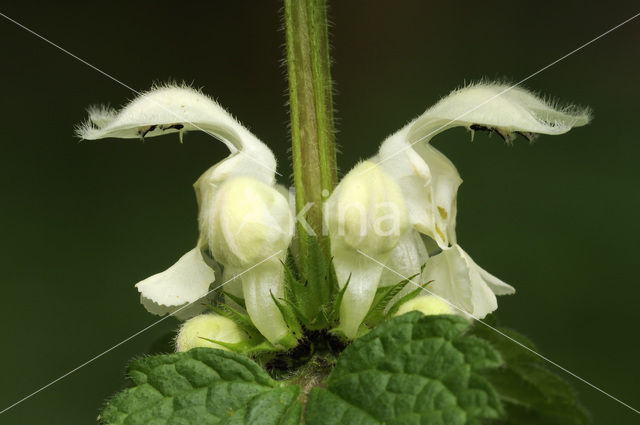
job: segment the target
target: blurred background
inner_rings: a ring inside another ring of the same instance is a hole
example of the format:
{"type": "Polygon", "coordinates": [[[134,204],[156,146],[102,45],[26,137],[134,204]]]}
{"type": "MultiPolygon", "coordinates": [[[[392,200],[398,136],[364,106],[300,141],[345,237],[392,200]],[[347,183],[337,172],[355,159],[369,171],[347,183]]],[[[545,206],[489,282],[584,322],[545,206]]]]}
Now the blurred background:
{"type": "MultiPolygon", "coordinates": [[[[72,129],[85,118],[85,107],[101,102],[119,106],[134,96],[131,91],[0,17],[2,99],[0,133],[0,320],[2,324],[0,410],[156,321],[139,303],[134,283],[171,265],[197,241],[196,204],[191,185],[204,170],[227,155],[225,146],[203,134],[188,133],[182,146],[175,135],[141,141],[117,140],[78,143],[72,129]]],[[[433,143],[453,160],[465,181],[459,193],[458,240],[480,265],[516,287],[517,295],[500,298],[499,321],[533,338],[546,356],[636,408],[640,407],[639,283],[638,270],[640,151],[637,134],[640,87],[640,17],[530,79],[524,86],[564,101],[592,107],[594,123],[559,137],[540,137],[532,146],[522,139],[509,148],[499,137],[479,133],[470,144],[470,134],[461,128],[437,137],[433,143]]],[[[483,78],[519,81],[638,12],[638,2],[531,1],[437,2],[411,1],[336,1],[331,5],[341,169],[344,174],[360,159],[373,155],[382,140],[457,86],[483,78]]],[[[38,4],[28,0],[1,7],[4,13],[135,89],[145,90],[155,81],[184,80],[212,95],[276,152],[286,184],[289,176],[286,96],[279,1],[82,3],[74,7],[51,3],[38,4]]],[[[93,424],[104,400],[123,387],[126,361],[160,349],[178,323],[171,317],[0,416],[1,424],[93,424]]],[[[569,377],[598,424],[638,424],[638,415],[580,382],[569,377]]]]}

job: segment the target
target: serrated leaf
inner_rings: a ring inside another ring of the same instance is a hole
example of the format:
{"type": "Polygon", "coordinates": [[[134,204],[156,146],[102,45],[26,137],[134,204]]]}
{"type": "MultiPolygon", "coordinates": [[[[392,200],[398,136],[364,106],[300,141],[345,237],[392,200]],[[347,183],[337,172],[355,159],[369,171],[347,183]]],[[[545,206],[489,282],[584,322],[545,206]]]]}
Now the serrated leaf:
{"type": "Polygon", "coordinates": [[[542,359],[530,350],[538,352],[533,343],[525,337],[511,330],[500,328],[496,329],[509,337],[509,338],[482,324],[476,324],[472,330],[473,334],[481,337],[499,351],[505,361],[505,366],[499,369],[487,371],[483,373],[498,392],[505,405],[507,413],[506,425],[531,425],[535,424],[554,425],[585,425],[590,423],[589,415],[579,403],[575,392],[569,383],[547,369],[542,359]]]}
{"type": "Polygon", "coordinates": [[[224,425],[278,425],[299,423],[301,407],[297,400],[299,388],[295,386],[281,386],[270,378],[261,367],[246,357],[238,354],[207,348],[197,348],[187,352],[149,357],[133,361],[128,369],[133,386],[117,394],[107,404],[99,418],[103,425],[158,425],[162,424],[199,425],[219,424],[224,425]]]}
{"type": "Polygon", "coordinates": [[[502,328],[498,328],[495,322],[491,327],[478,323],[472,328],[472,333],[490,342],[501,354],[507,364],[522,363],[532,362],[533,363],[543,363],[542,359],[534,353],[537,349],[534,343],[529,339],[523,335],[509,329],[502,328]],[[492,329],[492,327],[503,333],[506,337],[492,329]],[[522,344],[526,349],[518,344],[522,344]]]}
{"type": "Polygon", "coordinates": [[[468,336],[464,338],[460,338],[454,341],[454,345],[460,352],[464,354],[466,362],[469,363],[474,371],[497,368],[503,364],[503,360],[496,349],[486,341],[480,338],[473,336],[468,336]]]}
{"type": "Polygon", "coordinates": [[[345,349],[328,379],[326,388],[317,388],[312,391],[307,406],[305,420],[307,425],[387,425],[426,424],[453,425],[480,424],[484,421],[502,418],[503,410],[498,395],[487,380],[477,372],[501,365],[500,355],[488,344],[478,338],[466,336],[465,331],[469,325],[465,319],[457,316],[426,316],[414,312],[393,319],[380,325],[345,349]]]}

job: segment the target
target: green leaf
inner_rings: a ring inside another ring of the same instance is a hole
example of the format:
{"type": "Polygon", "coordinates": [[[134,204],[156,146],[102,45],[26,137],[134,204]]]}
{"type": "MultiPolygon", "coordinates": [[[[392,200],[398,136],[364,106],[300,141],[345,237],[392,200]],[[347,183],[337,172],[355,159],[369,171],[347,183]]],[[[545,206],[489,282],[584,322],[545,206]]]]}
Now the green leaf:
{"type": "Polygon", "coordinates": [[[591,423],[589,415],[579,403],[575,392],[569,383],[547,369],[544,360],[529,350],[538,351],[530,340],[512,330],[497,328],[499,332],[506,334],[508,338],[485,325],[476,324],[472,330],[473,334],[483,338],[499,351],[506,364],[502,368],[483,372],[483,374],[499,393],[507,412],[507,420],[504,425],[583,425],[591,423]]]}
{"type": "Polygon", "coordinates": [[[282,386],[272,380],[262,368],[245,356],[208,348],[197,348],[187,352],[149,357],[133,361],[128,370],[133,386],[117,394],[109,401],[99,417],[100,422],[105,425],[201,425],[218,424],[233,425],[292,425],[300,422],[301,407],[297,399],[300,389],[295,386],[282,386]]]}
{"type": "Polygon", "coordinates": [[[292,261],[283,264],[285,275],[286,299],[287,303],[295,307],[294,311],[299,321],[303,323],[307,329],[315,330],[327,328],[328,324],[324,308],[332,294],[332,288],[324,258],[317,240],[313,237],[309,237],[308,255],[304,260],[305,276],[296,277],[295,272],[290,264],[292,261]]]}
{"type": "Polygon", "coordinates": [[[351,277],[351,273],[346,281],[344,286],[338,291],[332,303],[332,307],[330,312],[329,317],[331,324],[336,325],[338,324],[340,311],[343,298],[346,291],[349,285],[351,277]]]}
{"type": "Polygon", "coordinates": [[[378,288],[371,306],[364,321],[371,329],[380,323],[385,320],[385,310],[389,304],[393,299],[411,280],[417,276],[416,274],[394,285],[378,288]]]}
{"type": "Polygon", "coordinates": [[[301,327],[295,312],[291,306],[275,297],[272,291],[270,294],[272,299],[278,308],[282,315],[288,328],[296,339],[300,339],[303,338],[303,331],[301,327]]]}
{"type": "Polygon", "coordinates": [[[296,258],[290,247],[289,249],[284,263],[288,270],[291,272],[294,279],[298,279],[300,275],[300,273],[297,262],[296,263],[296,258]]]}
{"type": "Polygon", "coordinates": [[[421,285],[416,289],[405,295],[395,302],[394,303],[386,314],[386,319],[393,317],[398,311],[401,305],[408,301],[412,300],[420,294],[426,286],[432,282],[432,280],[421,285]]]}
{"type": "Polygon", "coordinates": [[[330,303],[333,292],[333,283],[329,275],[329,269],[326,264],[323,252],[316,238],[311,236],[308,239],[308,253],[305,259],[305,279],[304,292],[300,294],[296,294],[298,302],[301,306],[306,315],[310,320],[308,328],[314,330],[324,329],[328,326],[327,319],[323,313],[323,306],[330,303]]]}
{"type": "Polygon", "coordinates": [[[221,291],[223,295],[233,301],[241,307],[246,310],[246,305],[244,299],[240,297],[234,295],[225,291],[221,291]]]}
{"type": "Polygon", "coordinates": [[[469,323],[459,316],[427,316],[414,312],[393,319],[380,325],[363,337],[356,340],[342,353],[335,368],[328,378],[326,388],[313,388],[308,401],[305,420],[307,425],[388,425],[427,424],[450,425],[480,424],[503,416],[503,409],[498,396],[490,384],[479,372],[493,369],[502,364],[501,356],[492,346],[479,338],[464,335],[469,323]]]}
{"type": "Polygon", "coordinates": [[[306,303],[298,300],[304,300],[306,291],[305,284],[300,283],[298,279],[295,276],[288,263],[283,263],[285,279],[285,296],[284,301],[294,312],[299,322],[301,322],[307,329],[311,325],[312,319],[307,316],[311,313],[306,311],[306,303]]]}
{"type": "Polygon", "coordinates": [[[216,306],[212,305],[206,306],[212,311],[231,320],[238,325],[241,329],[247,333],[254,343],[260,343],[264,338],[255,326],[248,315],[238,311],[232,307],[226,304],[216,306]]]}

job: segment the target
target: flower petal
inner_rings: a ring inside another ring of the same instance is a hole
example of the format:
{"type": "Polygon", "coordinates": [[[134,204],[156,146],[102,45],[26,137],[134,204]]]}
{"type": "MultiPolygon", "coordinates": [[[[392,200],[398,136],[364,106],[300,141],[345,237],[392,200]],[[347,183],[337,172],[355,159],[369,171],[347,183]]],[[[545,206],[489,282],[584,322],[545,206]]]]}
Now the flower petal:
{"type": "Polygon", "coordinates": [[[515,292],[514,288],[494,277],[477,265],[460,246],[456,245],[429,259],[423,276],[427,280],[433,280],[432,284],[427,288],[429,292],[442,297],[450,302],[461,311],[479,319],[483,318],[497,308],[497,300],[495,295],[510,294],[515,292]]]}
{"type": "Polygon", "coordinates": [[[491,84],[481,83],[456,90],[438,102],[409,125],[408,142],[413,143],[419,140],[429,141],[433,136],[451,127],[462,126],[472,129],[488,129],[496,131],[509,141],[514,137],[514,132],[556,135],[568,132],[571,128],[587,124],[591,118],[588,110],[571,106],[559,107],[540,98],[525,89],[502,84],[491,84]]]}
{"type": "MultiPolygon", "coordinates": [[[[295,223],[288,200],[275,188],[253,178],[247,177],[235,177],[226,181],[216,192],[215,196],[209,201],[202,203],[200,210],[200,232],[205,238],[216,260],[226,267],[230,267],[235,271],[241,271],[258,263],[278,252],[286,252],[293,236],[295,223]]],[[[277,263],[277,259],[272,259],[277,263]]]]}
{"type": "Polygon", "coordinates": [[[476,264],[470,256],[457,244],[457,247],[462,255],[470,266],[470,267],[474,269],[479,273],[480,277],[487,285],[496,295],[510,295],[516,293],[515,288],[489,273],[476,264]]]}
{"type": "Polygon", "coordinates": [[[383,254],[374,260],[353,249],[348,248],[337,251],[333,250],[333,262],[338,282],[341,288],[349,281],[343,297],[340,310],[340,328],[347,338],[356,338],[360,327],[370,308],[374,299],[383,268],[382,264],[386,258],[388,254],[383,254]]]}
{"type": "Polygon", "coordinates": [[[241,277],[238,277],[232,270],[228,268],[224,268],[222,275],[222,284],[224,285],[221,290],[234,296],[240,298],[244,297],[242,289],[242,284],[241,277]]]}
{"type": "Polygon", "coordinates": [[[149,313],[161,316],[169,314],[173,315],[177,319],[181,321],[187,320],[204,312],[207,308],[207,304],[212,304],[208,296],[203,297],[190,304],[185,304],[181,306],[175,306],[169,307],[158,304],[147,298],[141,295],[140,300],[141,303],[149,313]]]}
{"type": "Polygon", "coordinates": [[[416,229],[435,240],[443,250],[456,243],[455,224],[457,190],[462,181],[454,165],[441,153],[428,143],[433,136],[452,127],[463,126],[473,130],[495,131],[508,141],[512,141],[517,132],[529,138],[538,133],[555,135],[567,132],[573,127],[587,124],[590,118],[588,110],[571,107],[558,108],[521,88],[495,84],[477,84],[453,92],[383,142],[377,156],[372,159],[397,181],[404,194],[411,223],[416,229]]]}
{"type": "Polygon", "coordinates": [[[439,254],[429,258],[427,262],[423,276],[424,281],[433,281],[427,288],[428,292],[439,296],[445,299],[455,306],[457,314],[461,310],[465,312],[473,314],[474,308],[472,301],[472,284],[467,263],[462,257],[456,248],[453,248],[444,250],[439,254]]]}
{"type": "Polygon", "coordinates": [[[274,302],[271,294],[278,299],[284,298],[284,270],[281,263],[277,262],[265,262],[248,270],[241,276],[243,291],[247,312],[255,326],[267,340],[276,346],[282,344],[290,332],[278,307],[274,302]]]}
{"type": "Polygon", "coordinates": [[[457,170],[450,160],[430,144],[417,144],[407,150],[406,135],[407,129],[403,129],[386,140],[381,147],[378,155],[375,159],[380,163],[380,167],[397,182],[403,194],[407,208],[410,223],[419,231],[435,240],[441,248],[446,249],[450,243],[456,243],[455,227],[457,211],[457,191],[462,181],[457,170]]]}
{"type": "Polygon", "coordinates": [[[390,252],[397,244],[400,237],[409,226],[408,215],[402,191],[397,182],[382,169],[369,160],[358,164],[342,179],[323,207],[324,218],[331,238],[332,247],[336,245],[343,245],[362,250],[369,255],[376,255],[390,252]]]}
{"type": "Polygon", "coordinates": [[[107,108],[89,108],[89,120],[77,128],[77,135],[84,139],[93,140],[111,137],[120,138],[146,138],[176,132],[199,130],[208,133],[224,142],[233,154],[233,161],[224,161],[214,166],[217,180],[232,173],[253,176],[269,184],[273,183],[276,163],[272,152],[259,140],[236,120],[217,103],[207,96],[189,87],[161,86],[139,96],[119,111],[107,108]]]}
{"type": "MultiPolygon", "coordinates": [[[[380,287],[390,286],[398,283],[406,277],[410,277],[421,273],[422,268],[425,264],[429,257],[424,244],[420,235],[416,230],[411,229],[402,235],[396,247],[392,250],[386,263],[386,267],[383,271],[379,283],[380,287]]],[[[406,290],[411,291],[416,289],[414,285],[410,284],[406,286],[406,290]]]]}
{"type": "MultiPolygon", "coordinates": [[[[215,279],[215,271],[205,262],[200,248],[196,247],[180,258],[175,264],[165,271],[152,276],[135,285],[144,298],[160,306],[169,307],[175,307],[194,302],[207,294],[210,285],[215,279]]],[[[148,308],[151,313],[159,314],[155,312],[148,308]]]]}

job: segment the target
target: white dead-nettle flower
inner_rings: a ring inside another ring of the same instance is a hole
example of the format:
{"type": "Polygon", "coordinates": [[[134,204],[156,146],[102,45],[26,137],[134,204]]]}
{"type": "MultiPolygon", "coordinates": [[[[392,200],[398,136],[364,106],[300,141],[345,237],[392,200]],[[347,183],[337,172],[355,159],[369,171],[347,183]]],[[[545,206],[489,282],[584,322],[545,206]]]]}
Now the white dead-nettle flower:
{"type": "Polygon", "coordinates": [[[284,259],[294,231],[294,222],[287,199],[273,187],[249,177],[231,177],[220,186],[215,195],[210,209],[213,213],[208,221],[201,222],[201,231],[204,235],[215,259],[221,263],[234,275],[240,276],[243,296],[249,314],[258,330],[270,341],[275,344],[283,340],[289,333],[288,328],[278,308],[271,297],[284,298],[284,270],[280,261],[284,259]]]}
{"type": "MultiPolygon", "coordinates": [[[[339,283],[343,288],[349,281],[340,309],[340,329],[349,339],[358,336],[378,287],[393,285],[403,278],[418,276],[413,281],[432,282],[427,289],[435,298],[418,298],[402,307],[399,311],[420,310],[427,314],[451,311],[435,300],[439,297],[454,306],[454,310],[480,319],[497,308],[496,295],[511,294],[515,289],[480,268],[458,244],[456,236],[457,190],[462,181],[454,165],[428,142],[438,133],[456,126],[496,132],[509,143],[519,134],[531,140],[536,134],[562,134],[589,121],[588,111],[572,108],[559,108],[522,89],[492,84],[479,84],[454,91],[383,142],[377,155],[359,164],[343,178],[323,208],[325,223],[329,232],[333,262],[339,283]]],[[[198,219],[200,234],[197,245],[170,268],[137,284],[142,302],[149,311],[156,314],[179,313],[183,317],[189,317],[203,310],[200,301],[209,291],[217,273],[219,285],[234,279],[227,290],[243,299],[249,315],[257,328],[272,344],[288,346],[293,337],[272,297],[282,298],[285,293],[282,264],[294,233],[293,207],[275,181],[275,158],[267,147],[210,98],[190,88],[169,86],[155,89],[137,98],[119,112],[103,108],[91,108],[89,120],[77,130],[83,139],[151,137],[172,132],[202,130],[223,141],[230,149],[231,155],[205,172],[194,185],[199,209],[198,219]]],[[[405,293],[413,288],[408,284],[405,293]]]]}
{"type": "Polygon", "coordinates": [[[239,344],[249,340],[248,335],[233,321],[225,317],[214,314],[203,314],[185,321],[182,325],[178,333],[175,341],[176,351],[181,352],[187,351],[196,347],[207,347],[228,350],[226,346],[211,342],[215,341],[227,344],[239,344]]]}
{"type": "MultiPolygon", "coordinates": [[[[515,293],[513,288],[480,268],[456,243],[457,190],[462,181],[454,165],[440,152],[428,143],[432,137],[445,130],[459,126],[465,127],[472,131],[483,130],[497,133],[509,143],[519,134],[530,140],[537,134],[558,135],[589,122],[589,111],[573,107],[559,108],[542,100],[524,89],[494,84],[479,84],[460,89],[453,92],[383,142],[377,155],[364,163],[377,165],[358,166],[350,172],[329,200],[329,204],[336,212],[339,208],[334,205],[350,202],[350,196],[358,200],[358,190],[353,190],[349,197],[343,195],[339,189],[349,179],[370,183],[361,183],[361,193],[366,193],[367,199],[381,198],[388,202],[389,180],[395,181],[402,196],[393,195],[400,210],[408,214],[409,229],[398,238],[387,238],[380,242],[380,249],[385,255],[369,255],[386,264],[387,271],[365,274],[362,264],[370,264],[353,253],[361,247],[354,244],[342,243],[339,236],[331,235],[333,253],[339,278],[344,280],[346,272],[340,273],[340,269],[352,271],[352,282],[359,272],[356,281],[376,278],[379,286],[387,286],[402,280],[399,276],[421,275],[415,281],[433,281],[428,290],[475,317],[481,318],[497,308],[496,295],[515,293]],[[429,258],[425,244],[441,252],[429,258]]],[[[370,288],[372,282],[354,287],[354,297],[360,297],[358,310],[366,310],[372,299],[371,290],[363,291],[362,287],[370,288]]],[[[360,323],[349,323],[350,336],[360,323]]],[[[376,209],[375,202],[363,203],[366,208],[376,209]]],[[[375,240],[373,236],[367,235],[368,240],[375,240]]],[[[359,313],[354,320],[364,317],[359,313]]],[[[405,291],[415,289],[408,286],[405,291]]]]}
{"type": "Polygon", "coordinates": [[[202,310],[199,300],[207,294],[216,277],[215,269],[218,263],[224,267],[226,275],[238,274],[247,302],[248,312],[255,324],[272,343],[276,344],[289,332],[270,294],[278,296],[283,293],[280,260],[284,258],[293,233],[293,221],[287,201],[275,188],[275,158],[267,146],[259,140],[213,100],[197,91],[187,87],[166,86],[156,88],[138,97],[118,112],[103,108],[91,108],[88,122],[77,128],[80,138],[92,140],[111,137],[140,139],[176,132],[201,130],[224,142],[231,152],[230,156],[214,165],[202,175],[194,185],[199,208],[199,222],[200,236],[196,246],[165,271],[150,277],[137,284],[143,304],[153,314],[167,314],[180,309],[183,317],[195,314],[202,310]]]}

